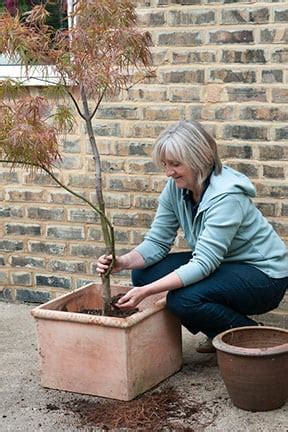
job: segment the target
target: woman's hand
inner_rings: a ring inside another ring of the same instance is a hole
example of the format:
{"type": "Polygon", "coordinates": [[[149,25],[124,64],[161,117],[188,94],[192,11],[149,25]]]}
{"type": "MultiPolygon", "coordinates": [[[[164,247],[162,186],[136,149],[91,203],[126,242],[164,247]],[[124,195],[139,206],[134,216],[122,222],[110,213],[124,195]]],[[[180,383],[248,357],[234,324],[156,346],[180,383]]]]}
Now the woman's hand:
{"type": "MultiPolygon", "coordinates": [[[[103,255],[98,258],[96,270],[99,276],[103,276],[106,272],[111,264],[112,260],[112,255],[103,255]]],[[[116,256],[112,271],[115,272],[119,272],[124,269],[124,266],[122,265],[121,258],[116,256]]]]}
{"type": "MultiPolygon", "coordinates": [[[[129,269],[142,268],[144,267],[144,261],[141,255],[137,251],[133,250],[126,254],[120,256],[116,256],[112,272],[119,272],[125,269],[129,269]]],[[[108,269],[112,261],[112,255],[103,255],[98,258],[96,270],[99,276],[103,276],[108,269]]]]}
{"type": "Polygon", "coordinates": [[[183,287],[183,283],[175,271],[149,284],[139,287],[135,287],[130,290],[122,297],[118,301],[115,306],[123,310],[127,310],[135,308],[139,303],[147,297],[151,295],[180,288],[183,287]]]}
{"type": "Polygon", "coordinates": [[[118,308],[125,311],[126,310],[134,309],[144,298],[148,296],[146,292],[145,287],[135,287],[130,290],[122,297],[121,297],[115,305],[118,308]]]}

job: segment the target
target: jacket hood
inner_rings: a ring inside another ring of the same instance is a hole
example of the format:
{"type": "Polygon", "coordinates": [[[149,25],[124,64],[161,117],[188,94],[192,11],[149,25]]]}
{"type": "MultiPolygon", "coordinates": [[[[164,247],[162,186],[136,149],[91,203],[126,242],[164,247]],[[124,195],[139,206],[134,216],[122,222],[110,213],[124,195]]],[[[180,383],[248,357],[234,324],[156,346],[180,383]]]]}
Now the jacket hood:
{"type": "Polygon", "coordinates": [[[229,167],[224,165],[220,174],[216,176],[213,172],[210,179],[210,183],[203,197],[199,207],[203,209],[216,199],[220,199],[224,195],[233,193],[234,194],[243,194],[248,196],[252,198],[256,196],[256,188],[251,182],[248,177],[229,167]]]}

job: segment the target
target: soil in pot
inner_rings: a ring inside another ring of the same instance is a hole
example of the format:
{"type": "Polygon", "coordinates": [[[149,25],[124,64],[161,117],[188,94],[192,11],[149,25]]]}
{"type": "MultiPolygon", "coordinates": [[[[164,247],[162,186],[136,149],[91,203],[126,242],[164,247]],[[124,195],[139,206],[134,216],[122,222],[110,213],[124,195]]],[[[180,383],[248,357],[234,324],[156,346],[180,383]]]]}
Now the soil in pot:
{"type": "MultiPolygon", "coordinates": [[[[138,307],[127,311],[124,311],[118,308],[116,305],[119,299],[125,295],[125,293],[120,293],[110,298],[112,299],[111,300],[111,313],[107,316],[122,318],[124,318],[132,315],[139,311],[138,307]]],[[[78,312],[81,313],[91,315],[102,316],[103,314],[103,310],[101,309],[93,309],[83,308],[78,312]]],[[[62,308],[62,312],[66,310],[62,308]]]]}

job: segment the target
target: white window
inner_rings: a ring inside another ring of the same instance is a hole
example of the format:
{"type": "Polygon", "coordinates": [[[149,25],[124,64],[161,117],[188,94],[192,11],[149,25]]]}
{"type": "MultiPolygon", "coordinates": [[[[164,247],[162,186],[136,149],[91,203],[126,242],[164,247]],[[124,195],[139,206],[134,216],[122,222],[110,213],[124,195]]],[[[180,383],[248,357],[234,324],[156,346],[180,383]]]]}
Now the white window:
{"type": "MultiPolygon", "coordinates": [[[[17,61],[13,62],[5,56],[0,54],[0,80],[9,78],[16,79],[23,82],[23,84],[29,85],[47,85],[47,83],[40,79],[43,77],[44,67],[40,65],[35,66],[31,66],[31,69],[29,71],[29,75],[31,78],[27,81],[25,70],[17,61]]],[[[67,7],[67,11],[68,17],[73,10],[73,4],[75,4],[75,0],[60,0],[57,2],[58,6],[58,10],[62,9],[67,7]]],[[[49,83],[58,82],[57,74],[53,67],[49,67],[48,70],[49,79],[49,83]]],[[[53,22],[53,15],[51,18],[51,25],[55,25],[56,27],[59,25],[60,19],[54,18],[53,22]]],[[[9,3],[4,0],[0,0],[0,11],[9,3]]],[[[23,0],[18,0],[22,5],[26,3],[29,4],[32,2],[23,0]]],[[[55,2],[52,7],[53,7],[52,11],[55,12],[55,2]]],[[[47,67],[45,67],[45,76],[47,76],[47,67]]],[[[68,25],[72,24],[68,18],[68,25]]],[[[28,5],[26,9],[30,8],[28,5]]],[[[14,4],[17,3],[15,0],[14,4]]]]}

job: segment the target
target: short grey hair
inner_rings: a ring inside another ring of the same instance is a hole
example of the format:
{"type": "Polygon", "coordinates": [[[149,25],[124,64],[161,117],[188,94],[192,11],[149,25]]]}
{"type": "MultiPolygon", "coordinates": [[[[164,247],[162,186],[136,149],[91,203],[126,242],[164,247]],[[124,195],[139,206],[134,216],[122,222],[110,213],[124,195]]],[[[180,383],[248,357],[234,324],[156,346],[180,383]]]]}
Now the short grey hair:
{"type": "Polygon", "coordinates": [[[217,145],[213,137],[209,135],[199,123],[195,121],[180,121],[175,124],[170,126],[163,131],[157,139],[153,149],[152,156],[154,162],[160,167],[165,159],[170,158],[183,164],[190,167],[197,174],[199,187],[201,187],[213,168],[215,175],[220,175],[222,168],[222,164],[218,154],[217,145]]]}

